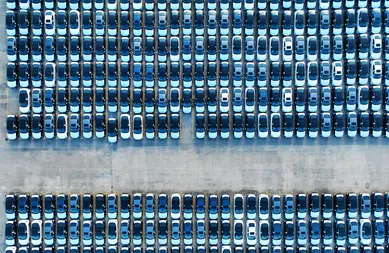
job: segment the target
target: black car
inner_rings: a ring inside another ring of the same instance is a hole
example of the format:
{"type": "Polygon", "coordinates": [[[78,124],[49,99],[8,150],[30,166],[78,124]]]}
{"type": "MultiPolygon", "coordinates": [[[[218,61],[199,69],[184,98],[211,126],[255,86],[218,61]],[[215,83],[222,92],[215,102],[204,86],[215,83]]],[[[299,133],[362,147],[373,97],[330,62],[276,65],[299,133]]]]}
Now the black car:
{"type": "Polygon", "coordinates": [[[90,219],[92,218],[93,208],[93,198],[91,194],[84,194],[82,200],[83,215],[83,219],[90,219]]]}
{"type": "Polygon", "coordinates": [[[5,210],[7,219],[10,220],[16,219],[17,206],[17,198],[15,194],[7,194],[5,200],[5,210]]]}
{"type": "Polygon", "coordinates": [[[106,198],[104,194],[96,194],[95,201],[95,208],[96,218],[99,219],[104,219],[105,215],[106,205],[105,206],[106,198]]]}
{"type": "Polygon", "coordinates": [[[45,218],[48,219],[52,219],[55,217],[56,207],[55,209],[56,205],[55,207],[56,198],[54,194],[46,194],[44,198],[44,210],[45,218]]]}

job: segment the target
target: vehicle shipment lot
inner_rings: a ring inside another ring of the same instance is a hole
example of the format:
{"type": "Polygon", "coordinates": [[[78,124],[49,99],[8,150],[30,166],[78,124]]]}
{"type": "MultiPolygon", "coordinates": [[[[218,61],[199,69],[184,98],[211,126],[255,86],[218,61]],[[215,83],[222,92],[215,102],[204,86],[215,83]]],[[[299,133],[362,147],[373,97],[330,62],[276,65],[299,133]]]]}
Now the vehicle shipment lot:
{"type": "MultiPolygon", "coordinates": [[[[196,140],[194,136],[193,117],[186,115],[182,115],[182,136],[179,141],[169,140],[159,140],[136,142],[132,140],[127,142],[121,141],[115,145],[111,145],[105,140],[75,140],[5,141],[5,118],[8,113],[16,113],[18,109],[18,91],[6,89],[5,78],[5,63],[6,59],[5,44],[6,36],[0,36],[0,131],[0,167],[3,173],[0,179],[0,189],[2,193],[13,191],[18,192],[110,192],[136,191],[173,192],[200,191],[212,192],[229,191],[234,192],[243,190],[273,192],[321,191],[332,192],[388,190],[387,154],[389,150],[388,140],[384,137],[378,139],[368,138],[317,139],[313,140],[306,138],[302,140],[271,139],[213,140],[196,140]]],[[[0,27],[5,35],[5,1],[0,1],[0,27]]]]}

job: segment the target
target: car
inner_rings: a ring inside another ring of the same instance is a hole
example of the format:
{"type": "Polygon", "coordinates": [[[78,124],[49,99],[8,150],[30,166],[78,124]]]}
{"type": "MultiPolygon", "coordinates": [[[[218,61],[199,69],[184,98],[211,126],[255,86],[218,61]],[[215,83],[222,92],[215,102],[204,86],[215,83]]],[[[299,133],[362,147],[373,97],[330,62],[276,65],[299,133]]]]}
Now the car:
{"type": "Polygon", "coordinates": [[[57,117],[57,135],[58,139],[67,139],[68,137],[68,115],[64,114],[59,114],[57,117]]]}
{"type": "Polygon", "coordinates": [[[29,220],[19,220],[18,224],[17,225],[17,238],[19,245],[23,246],[27,246],[29,244],[30,238],[30,227],[29,220]]]}
{"type": "Polygon", "coordinates": [[[99,194],[101,193],[97,194],[96,193],[95,200],[95,213],[96,219],[104,219],[106,210],[106,196],[103,194],[99,194]]]}
{"type": "MultiPolygon", "coordinates": [[[[183,35],[190,35],[191,33],[192,22],[191,19],[191,11],[187,9],[185,9],[183,13],[183,35]]],[[[176,30],[175,28],[173,32],[175,33],[175,29],[176,30]]]]}
{"type": "Polygon", "coordinates": [[[323,244],[326,245],[332,245],[333,241],[333,225],[331,221],[329,220],[325,220],[323,221],[322,222],[323,244]]]}
{"type": "MultiPolygon", "coordinates": [[[[31,218],[34,220],[40,220],[42,216],[42,198],[40,194],[35,194],[31,196],[30,202],[30,206],[31,218]]],[[[8,204],[9,206],[8,200],[8,196],[13,196],[11,195],[7,195],[6,200],[6,211],[8,215],[8,204]]]]}
{"type": "Polygon", "coordinates": [[[22,139],[29,139],[30,135],[30,117],[24,114],[19,116],[19,122],[18,120],[19,126],[18,124],[19,132],[19,137],[22,139]]]}
{"type": "Polygon", "coordinates": [[[299,220],[297,224],[297,240],[298,244],[303,246],[304,245],[306,244],[308,235],[308,230],[306,222],[303,220],[299,220]]]}
{"type": "Polygon", "coordinates": [[[133,138],[136,140],[141,140],[143,137],[143,120],[142,116],[138,115],[135,115],[133,118],[133,123],[132,127],[133,131],[133,138]]]}
{"type": "Polygon", "coordinates": [[[180,221],[178,220],[172,220],[171,223],[171,233],[170,237],[171,239],[171,243],[173,246],[177,246],[180,245],[180,239],[181,235],[180,230],[180,221]]]}
{"type": "Polygon", "coordinates": [[[322,206],[323,218],[328,219],[329,219],[332,217],[333,209],[333,197],[332,195],[327,193],[323,193],[322,196],[322,206]]]}
{"type": "Polygon", "coordinates": [[[26,36],[20,36],[19,39],[18,43],[19,57],[19,61],[20,61],[24,62],[29,61],[30,57],[30,42],[27,38],[26,36]]]}
{"type": "Polygon", "coordinates": [[[55,126],[54,121],[55,119],[53,115],[51,114],[46,114],[44,120],[44,128],[45,138],[50,139],[54,138],[55,132],[55,126]]]}
{"type": "Polygon", "coordinates": [[[93,235],[92,234],[93,227],[92,226],[92,222],[89,220],[85,220],[87,221],[83,221],[82,231],[82,239],[83,245],[87,246],[91,246],[92,242],[93,235]]]}
{"type": "Polygon", "coordinates": [[[301,10],[296,10],[294,14],[294,18],[295,22],[294,23],[294,34],[298,36],[303,34],[305,31],[305,15],[303,11],[301,10]]]}
{"type": "Polygon", "coordinates": [[[66,113],[68,110],[68,90],[64,88],[60,88],[58,89],[57,102],[57,108],[58,112],[62,113],[66,113]]]}
{"type": "Polygon", "coordinates": [[[268,135],[268,117],[266,113],[259,113],[258,116],[258,136],[261,138],[266,138],[268,135]]]}
{"type": "Polygon", "coordinates": [[[333,52],[332,56],[333,60],[338,61],[340,61],[343,57],[344,49],[343,44],[343,40],[342,36],[338,35],[337,35],[333,37],[333,52]]]}
{"type": "Polygon", "coordinates": [[[196,10],[195,15],[195,32],[197,36],[205,35],[204,34],[204,12],[201,10],[196,10]]]}
{"type": "Polygon", "coordinates": [[[237,138],[241,138],[243,134],[243,125],[242,127],[243,122],[242,115],[240,114],[234,114],[233,121],[234,137],[237,138]]]}
{"type": "Polygon", "coordinates": [[[293,41],[291,37],[289,36],[283,38],[283,60],[286,61],[291,61],[293,56],[293,41]]]}
{"type": "Polygon", "coordinates": [[[320,243],[321,233],[321,226],[319,221],[317,220],[311,220],[310,223],[310,241],[311,245],[315,245],[315,246],[319,244],[320,243]]]}
{"type": "Polygon", "coordinates": [[[254,138],[255,132],[255,118],[253,113],[248,113],[246,114],[245,125],[245,134],[246,138],[250,139],[254,138]]]}
{"type": "Polygon", "coordinates": [[[333,107],[335,112],[338,112],[343,111],[345,97],[344,99],[344,91],[342,87],[334,87],[333,90],[333,107]]]}
{"type": "Polygon", "coordinates": [[[271,128],[270,130],[270,134],[272,138],[279,138],[281,134],[281,118],[279,113],[272,113],[271,115],[270,124],[271,128]]]}
{"type": "Polygon", "coordinates": [[[336,220],[335,227],[335,231],[336,244],[338,247],[339,250],[339,246],[344,246],[346,242],[347,234],[347,228],[346,223],[342,220],[336,220]]]}
{"type": "MultiPolygon", "coordinates": [[[[82,216],[84,220],[88,220],[92,218],[93,204],[93,198],[91,194],[87,193],[85,193],[82,197],[82,216]]],[[[83,117],[86,116],[84,113],[83,117]]]]}
{"type": "Polygon", "coordinates": [[[360,224],[360,241],[362,245],[368,245],[371,243],[372,239],[372,234],[373,234],[371,221],[367,219],[361,219],[360,224]]]}
{"type": "Polygon", "coordinates": [[[362,111],[366,111],[368,108],[369,99],[370,95],[370,91],[368,87],[366,86],[359,86],[358,89],[358,95],[357,99],[358,109],[362,111]]]}
{"type": "Polygon", "coordinates": [[[129,114],[122,114],[120,117],[120,137],[123,139],[129,139],[130,137],[130,118],[129,114]]]}
{"type": "Polygon", "coordinates": [[[185,194],[184,197],[183,203],[183,207],[184,219],[190,219],[192,218],[193,208],[193,198],[191,194],[185,194]]]}
{"type": "Polygon", "coordinates": [[[109,219],[108,222],[108,243],[109,245],[113,245],[117,244],[118,240],[118,221],[115,219],[109,219]]]}
{"type": "MultiPolygon", "coordinates": [[[[32,13],[32,32],[34,36],[41,36],[42,34],[42,12],[35,9],[32,13]]],[[[6,23],[7,35],[10,36],[15,36],[16,34],[16,16],[14,16],[14,12],[10,11],[7,11],[6,16],[6,23]]],[[[58,32],[59,32],[61,28],[59,24],[58,25],[58,32]]],[[[58,15],[58,19],[60,20],[60,18],[58,15]]],[[[61,35],[65,35],[63,34],[58,34],[61,35]]]]}
{"type": "Polygon", "coordinates": [[[374,233],[374,243],[378,245],[380,245],[384,244],[385,238],[385,225],[383,220],[377,219],[373,221],[374,233]]]}
{"type": "Polygon", "coordinates": [[[380,12],[379,8],[375,8],[371,10],[370,21],[372,25],[371,24],[371,29],[372,33],[373,33],[377,34],[381,32],[382,23],[381,10],[380,12]]]}
{"type": "MultiPolygon", "coordinates": [[[[40,246],[42,243],[43,232],[42,225],[42,220],[33,220],[31,224],[31,244],[34,246],[40,246]]],[[[60,244],[61,243],[61,239],[57,242],[60,244]]],[[[6,233],[7,231],[7,226],[6,228],[6,233]]],[[[7,224],[9,224],[8,221],[7,224]]],[[[60,222],[59,223],[60,225],[60,222]]]]}
{"type": "Polygon", "coordinates": [[[360,196],[360,214],[363,219],[369,218],[371,214],[371,198],[368,194],[364,193],[363,192],[360,196]]]}
{"type": "Polygon", "coordinates": [[[286,220],[290,220],[293,219],[295,210],[294,197],[290,194],[286,194],[284,197],[284,215],[286,220]]]}
{"type": "MultiPolygon", "coordinates": [[[[257,242],[257,233],[256,222],[253,220],[247,220],[246,223],[246,241],[247,245],[251,246],[255,246],[257,242]]],[[[262,232],[263,227],[261,227],[260,230],[260,232],[262,232]]],[[[265,237],[262,233],[261,234],[261,236],[265,237]]]]}
{"type": "Polygon", "coordinates": [[[17,51],[18,53],[17,46],[17,39],[15,37],[9,36],[7,39],[7,58],[9,62],[13,62],[17,60],[17,51]]]}
{"type": "Polygon", "coordinates": [[[346,209],[346,198],[344,194],[339,193],[335,195],[335,218],[338,219],[342,219],[345,217],[346,209]]]}
{"type": "Polygon", "coordinates": [[[233,239],[235,246],[239,246],[243,245],[243,221],[238,219],[239,220],[234,220],[234,228],[233,226],[234,240],[233,239]]]}
{"type": "Polygon", "coordinates": [[[368,29],[369,17],[368,10],[365,8],[359,8],[357,12],[357,32],[361,34],[366,33],[368,29]]]}
{"type": "Polygon", "coordinates": [[[143,194],[137,193],[133,195],[133,207],[132,211],[134,219],[141,219],[142,217],[142,210],[143,206],[142,195],[143,194]]]}
{"type": "MultiPolygon", "coordinates": [[[[56,228],[55,230],[56,224],[53,220],[46,220],[44,223],[44,233],[43,231],[44,237],[44,241],[45,245],[50,247],[53,246],[55,238],[55,234],[56,228]]],[[[73,243],[72,238],[71,236],[70,242],[73,243]]]]}
{"type": "MultiPolygon", "coordinates": [[[[14,220],[9,220],[6,222],[5,229],[5,242],[7,246],[12,246],[16,245],[17,233],[17,228],[18,223],[14,220]]],[[[31,243],[34,245],[39,244],[39,238],[40,236],[40,241],[42,240],[41,237],[41,231],[38,226],[43,222],[41,221],[36,221],[34,220],[31,225],[33,232],[32,230],[31,237],[31,243]]]]}
{"type": "MultiPolygon", "coordinates": [[[[46,10],[45,13],[44,21],[45,27],[45,34],[48,36],[54,36],[56,32],[56,23],[55,12],[51,10],[46,10]]],[[[21,32],[21,35],[25,35],[27,34],[22,34],[21,32]]]]}
{"type": "Polygon", "coordinates": [[[382,73],[383,75],[382,66],[382,62],[379,60],[374,60],[370,62],[370,79],[372,84],[375,85],[379,85],[382,81],[382,73]]]}
{"type": "Polygon", "coordinates": [[[7,86],[10,88],[14,88],[17,86],[18,82],[18,77],[16,64],[12,62],[11,62],[7,63],[6,77],[7,79],[7,86]]]}
{"type": "Polygon", "coordinates": [[[229,123],[229,115],[227,114],[222,114],[220,115],[219,126],[220,134],[223,139],[228,139],[229,137],[230,128],[229,123]]]}
{"type": "Polygon", "coordinates": [[[195,83],[196,87],[203,87],[204,85],[204,66],[202,62],[196,62],[195,69],[195,83]]]}
{"type": "Polygon", "coordinates": [[[118,96],[116,88],[109,88],[108,91],[108,111],[111,112],[117,112],[118,100],[117,96],[118,96]]]}
{"type": "Polygon", "coordinates": [[[28,89],[20,89],[19,92],[19,111],[22,113],[29,113],[30,111],[31,104],[30,100],[30,90],[28,89]]]}
{"type": "Polygon", "coordinates": [[[282,98],[283,96],[282,105],[282,111],[286,113],[287,112],[291,112],[292,108],[293,101],[292,96],[292,89],[290,88],[283,88],[282,91],[282,98]]]}
{"type": "Polygon", "coordinates": [[[95,13],[94,21],[95,21],[94,25],[95,29],[95,32],[96,36],[104,36],[105,34],[105,16],[103,11],[99,10],[98,9],[95,13]]]}
{"type": "Polygon", "coordinates": [[[56,210],[57,218],[60,219],[64,219],[67,217],[68,207],[68,196],[65,194],[61,193],[57,195],[56,202],[56,210]]]}
{"type": "Polygon", "coordinates": [[[103,220],[97,220],[95,223],[95,232],[94,230],[95,236],[95,242],[97,246],[101,246],[105,244],[105,221],[103,220]]]}
{"type": "Polygon", "coordinates": [[[46,219],[53,219],[55,216],[56,210],[55,206],[56,196],[52,194],[46,194],[44,198],[44,215],[46,219]]]}
{"type": "Polygon", "coordinates": [[[180,137],[180,125],[181,123],[179,114],[171,114],[170,123],[170,137],[173,139],[179,139],[180,137]]]}
{"type": "Polygon", "coordinates": [[[279,49],[279,38],[277,37],[271,37],[270,40],[269,45],[270,43],[269,52],[270,60],[273,61],[278,61],[279,59],[280,54],[279,49]]]}
{"type": "Polygon", "coordinates": [[[358,221],[354,219],[350,219],[348,222],[348,240],[350,244],[356,244],[354,243],[358,242],[359,232],[358,232],[359,230],[358,221]]]}
{"type": "MultiPolygon", "coordinates": [[[[186,245],[191,245],[193,241],[192,220],[185,220],[184,223],[183,231],[184,237],[184,244],[186,245]]],[[[185,246],[187,247],[189,246],[185,246]]]]}

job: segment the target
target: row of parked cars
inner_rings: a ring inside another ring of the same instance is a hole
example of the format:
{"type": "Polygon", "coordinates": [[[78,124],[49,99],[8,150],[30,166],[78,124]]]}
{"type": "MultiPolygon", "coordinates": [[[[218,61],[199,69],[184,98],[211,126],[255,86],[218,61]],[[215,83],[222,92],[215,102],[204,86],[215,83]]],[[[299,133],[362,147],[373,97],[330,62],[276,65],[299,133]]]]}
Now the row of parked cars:
{"type": "Polygon", "coordinates": [[[132,117],[128,114],[122,114],[119,120],[115,118],[108,118],[102,113],[98,113],[93,116],[92,114],[82,114],[73,113],[68,116],[68,114],[59,114],[56,116],[53,114],[46,114],[43,116],[39,114],[28,115],[22,114],[18,116],[14,115],[8,115],[7,120],[7,140],[14,140],[18,138],[23,139],[43,139],[41,138],[51,139],[55,138],[62,139],[66,139],[70,138],[75,139],[82,138],[87,139],[95,137],[98,138],[107,138],[109,142],[116,143],[119,137],[124,140],[132,138],[135,140],[140,140],[144,138],[151,139],[157,138],[161,139],[165,139],[169,137],[173,139],[180,139],[180,127],[181,123],[179,114],[160,114],[156,115],[152,114],[146,114],[144,118],[142,115],[135,115],[132,117]]]}
{"type": "Polygon", "coordinates": [[[340,193],[334,194],[313,192],[309,194],[301,193],[295,195],[289,194],[282,195],[254,194],[211,194],[207,195],[201,194],[180,194],[176,193],[169,195],[164,193],[158,194],[150,193],[146,194],[138,193],[130,194],[126,193],[118,194],[114,193],[106,194],[99,193],[94,195],[89,193],[79,194],[67,194],[63,193],[55,194],[50,193],[44,194],[7,194],[5,198],[5,211],[7,220],[39,220],[43,219],[50,220],[57,218],[62,219],[79,220],[82,216],[82,220],[90,220],[94,218],[98,220],[111,219],[127,219],[142,220],[144,216],[148,219],[158,218],[164,220],[169,216],[173,220],[185,219],[190,221],[193,217],[200,221],[206,217],[210,220],[228,220],[232,218],[239,220],[245,219],[250,220],[269,220],[267,219],[278,220],[283,219],[287,221],[304,219],[308,216],[312,219],[336,220],[353,219],[368,219],[372,218],[381,219],[389,215],[389,194],[378,192],[357,194],[352,192],[346,194],[340,193]]]}
{"type": "Polygon", "coordinates": [[[65,8],[60,8],[57,12],[46,6],[44,13],[40,8],[31,10],[24,8],[20,10],[9,9],[6,22],[8,34],[28,35],[28,28],[33,27],[33,35],[40,36],[44,28],[46,35],[53,36],[57,31],[59,35],[67,35],[66,27],[70,27],[69,34],[77,36],[82,33],[87,36],[92,34],[92,27],[97,35],[104,35],[106,26],[109,35],[114,36],[118,33],[117,19],[119,14],[121,20],[120,24],[121,36],[128,36],[130,25],[134,36],[141,36],[143,27],[146,36],[154,36],[154,27],[158,36],[165,36],[169,32],[174,36],[178,34],[180,30],[179,20],[182,15],[182,31],[184,35],[190,35],[193,29],[197,36],[203,36],[206,30],[209,35],[215,35],[218,28],[222,35],[227,35],[231,25],[234,35],[254,35],[254,29],[258,29],[258,35],[264,35],[269,34],[274,36],[281,34],[288,36],[293,32],[295,36],[302,35],[307,31],[311,35],[316,35],[317,28],[320,35],[329,35],[332,31],[334,35],[340,35],[344,30],[347,34],[358,33],[362,34],[368,32],[371,25],[371,33],[380,33],[382,28],[387,32],[389,27],[385,19],[389,13],[380,11],[380,5],[365,5],[355,10],[351,7],[344,10],[340,7],[333,10],[326,8],[321,9],[318,15],[314,9],[296,9],[293,14],[287,9],[280,13],[278,8],[267,10],[260,8],[256,13],[252,2],[250,8],[242,10],[242,6],[235,8],[221,8],[219,17],[215,7],[204,11],[204,7],[191,11],[191,1],[188,8],[183,8],[182,12],[175,8],[171,8],[171,12],[166,12],[166,7],[157,14],[150,8],[132,10],[133,14],[132,22],[130,22],[128,8],[117,13],[116,8],[108,8],[107,13],[96,4],[94,11],[89,8],[83,10],[81,15],[78,8],[70,8],[68,15],[65,8]],[[232,23],[228,22],[230,14],[232,18],[232,23]],[[257,14],[257,23],[253,22],[257,14]],[[28,19],[29,15],[33,16],[32,20],[28,19]],[[142,12],[146,15],[142,18],[142,12]]]}
{"type": "MultiPolygon", "coordinates": [[[[259,10],[264,10],[268,8],[271,10],[278,10],[281,6],[285,9],[293,8],[296,10],[301,10],[305,8],[314,9],[317,7],[321,10],[330,8],[339,9],[343,7],[350,8],[356,7],[361,8],[371,7],[372,8],[389,7],[389,2],[386,0],[382,1],[378,0],[366,1],[368,0],[335,0],[331,2],[324,0],[312,0],[304,1],[300,0],[293,2],[290,0],[274,0],[270,2],[263,0],[222,0],[219,2],[216,0],[209,0],[206,4],[204,0],[196,0],[193,4],[196,10],[202,10],[206,7],[209,10],[215,10],[218,3],[221,10],[226,10],[230,8],[230,2],[234,10],[241,9],[250,10],[255,7],[259,10]]],[[[59,9],[64,10],[69,8],[72,10],[77,10],[81,8],[85,10],[90,10],[94,8],[97,10],[103,10],[105,7],[109,10],[116,10],[119,6],[121,10],[129,10],[130,8],[134,10],[153,10],[156,8],[160,11],[166,10],[168,3],[171,10],[179,10],[180,0],[159,0],[155,1],[151,0],[135,0],[131,1],[127,0],[73,0],[69,3],[65,0],[46,0],[43,4],[41,0],[19,0],[17,5],[15,0],[6,0],[7,9],[16,9],[27,10],[31,8],[35,10],[39,10],[43,8],[50,9],[54,9],[56,3],[59,9]]],[[[184,10],[190,10],[193,2],[189,0],[184,0],[181,4],[184,10]]]]}
{"type": "Polygon", "coordinates": [[[384,135],[388,138],[388,117],[378,113],[361,112],[360,114],[352,112],[346,114],[342,113],[335,113],[333,114],[326,112],[320,114],[316,113],[299,113],[295,115],[291,113],[271,113],[270,115],[266,113],[260,113],[256,116],[252,113],[246,113],[244,117],[239,112],[229,117],[229,114],[222,114],[218,117],[214,114],[208,114],[208,117],[203,114],[196,114],[195,129],[196,137],[200,139],[207,137],[212,140],[219,136],[224,139],[228,139],[232,135],[236,138],[241,138],[244,136],[250,139],[255,137],[264,138],[270,137],[275,138],[283,137],[288,138],[295,136],[302,138],[306,137],[315,138],[319,136],[327,138],[331,136],[340,137],[346,135],[350,137],[354,137],[358,135],[362,137],[366,137],[370,136],[377,137],[384,135]],[[230,122],[232,117],[232,123],[230,122]]]}
{"type": "Polygon", "coordinates": [[[372,221],[368,219],[350,219],[346,221],[340,220],[333,221],[329,220],[319,221],[315,219],[311,220],[287,221],[282,222],[278,220],[273,221],[263,220],[257,221],[248,219],[244,221],[239,219],[233,221],[227,220],[210,220],[206,222],[202,219],[181,221],[173,218],[169,223],[166,219],[154,220],[155,219],[139,220],[120,219],[97,220],[86,220],[82,221],[61,219],[56,221],[46,219],[45,221],[39,220],[30,220],[7,221],[5,226],[6,236],[6,246],[25,246],[40,247],[44,244],[47,247],[72,245],[88,247],[94,244],[97,246],[116,245],[128,246],[130,243],[135,246],[141,246],[144,238],[146,246],[154,246],[157,242],[161,246],[167,246],[169,237],[171,246],[188,245],[205,245],[208,240],[208,245],[215,246],[219,244],[241,246],[245,245],[253,247],[259,246],[278,246],[283,245],[291,247],[296,245],[304,246],[308,243],[312,246],[331,246],[335,245],[339,247],[360,244],[365,246],[376,245],[384,245],[386,240],[387,222],[382,219],[376,219],[372,221]]]}
{"type": "MultiPolygon", "coordinates": [[[[314,138],[319,136],[327,138],[331,136],[340,137],[346,135],[350,137],[360,136],[365,137],[371,136],[375,137],[388,136],[389,117],[378,112],[373,113],[365,112],[358,114],[352,112],[345,114],[341,112],[332,114],[328,113],[299,113],[295,115],[291,113],[270,113],[260,113],[256,116],[252,113],[246,113],[244,117],[242,113],[224,114],[195,114],[195,137],[201,139],[207,137],[213,140],[219,136],[225,140],[232,136],[237,139],[244,137],[251,139],[255,137],[264,138],[270,137],[275,138],[283,137],[288,138],[295,136],[299,138],[309,137],[314,138]]],[[[68,114],[45,114],[44,118],[41,114],[26,115],[28,114],[14,115],[8,115],[6,123],[7,133],[7,139],[12,140],[19,139],[43,139],[41,138],[52,139],[56,137],[60,139],[77,139],[81,137],[85,139],[92,138],[107,138],[111,143],[115,143],[120,138],[126,140],[132,138],[136,140],[157,138],[162,139],[170,138],[179,140],[181,133],[181,123],[179,114],[159,114],[155,116],[154,114],[138,115],[131,116],[127,114],[122,114],[119,120],[115,118],[106,118],[104,113],[90,114],[82,114],[73,113],[68,116],[68,114]]]]}
{"type": "Polygon", "coordinates": [[[318,66],[317,60],[323,61],[334,60],[338,65],[342,63],[341,59],[345,58],[358,64],[383,65],[381,58],[389,59],[389,37],[382,38],[380,34],[369,35],[365,34],[351,35],[322,36],[318,39],[315,35],[306,38],[302,35],[294,37],[288,36],[281,38],[274,36],[269,37],[263,36],[246,36],[244,40],[239,36],[233,36],[230,40],[229,36],[210,36],[206,39],[202,36],[196,36],[195,43],[190,36],[183,36],[182,41],[176,36],[172,36],[169,41],[164,37],[159,38],[156,44],[154,37],[148,37],[144,40],[140,37],[134,37],[133,42],[127,37],[118,38],[114,36],[105,37],[99,36],[93,38],[89,36],[80,37],[75,35],[69,38],[62,36],[55,37],[47,35],[44,40],[41,36],[23,37],[7,36],[7,58],[9,62],[26,62],[32,60],[38,63],[44,59],[49,62],[59,61],[64,62],[70,60],[76,62],[81,60],[102,62],[107,61],[113,62],[120,58],[122,62],[128,62],[131,58],[136,62],[141,62],[143,59],[150,64],[156,60],[165,63],[168,58],[173,62],[181,60],[192,61],[192,53],[196,61],[201,62],[206,58],[210,61],[216,61],[217,56],[221,61],[231,60],[235,62],[243,60],[250,62],[254,60],[263,61],[269,59],[272,63],[281,60],[285,62],[296,61],[291,65],[302,64],[305,58],[318,66]],[[370,64],[367,59],[373,60],[370,64]],[[157,57],[154,56],[157,51],[157,57]]]}
{"type": "Polygon", "coordinates": [[[17,63],[11,62],[7,64],[6,75],[8,87],[13,88],[17,87],[26,88],[30,87],[39,88],[43,86],[48,88],[57,87],[62,88],[70,86],[75,87],[105,87],[115,87],[119,85],[126,88],[130,87],[139,88],[143,87],[150,88],[157,86],[161,88],[171,87],[176,88],[180,87],[189,88],[193,86],[200,88],[205,86],[212,87],[218,86],[227,88],[230,84],[234,87],[251,87],[255,86],[264,87],[268,86],[275,87],[279,86],[290,87],[293,83],[295,87],[316,86],[334,86],[353,85],[357,84],[378,86],[382,84],[389,86],[389,62],[378,60],[362,60],[358,61],[350,60],[343,61],[323,61],[319,63],[298,61],[294,63],[288,62],[281,63],[277,62],[266,63],[261,61],[256,64],[249,62],[243,64],[239,62],[231,63],[223,61],[218,64],[209,61],[205,66],[202,62],[180,64],[176,61],[169,64],[161,63],[157,66],[151,62],[144,64],[138,62],[131,65],[126,62],[117,63],[113,62],[97,62],[93,63],[87,62],[82,63],[74,62],[68,64],[61,61],[57,64],[50,62],[43,64],[36,62],[31,63],[21,62],[17,63]]]}
{"type": "Polygon", "coordinates": [[[127,113],[131,111],[137,114],[145,112],[150,113],[158,112],[163,114],[168,112],[179,113],[182,109],[184,113],[190,113],[193,103],[196,113],[203,113],[207,111],[211,113],[228,113],[232,111],[236,113],[254,113],[257,107],[258,112],[265,113],[269,111],[289,113],[293,111],[300,113],[307,111],[313,113],[319,110],[323,112],[339,112],[356,110],[378,112],[382,110],[389,111],[389,88],[361,86],[357,89],[353,86],[341,87],[323,87],[319,90],[315,87],[303,88],[260,88],[256,90],[254,87],[240,88],[235,88],[231,91],[227,88],[195,88],[194,93],[194,99],[192,99],[192,90],[188,89],[181,91],[177,88],[166,89],[162,87],[156,91],[152,88],[141,89],[137,88],[131,89],[125,88],[117,89],[112,87],[107,90],[103,88],[80,88],[47,88],[43,90],[39,88],[28,89],[23,87],[19,91],[19,113],[52,113],[56,112],[63,113],[71,112],[76,113],[81,112],[90,113],[94,110],[98,113],[111,112],[118,112],[127,113]]]}
{"type": "MultiPolygon", "coordinates": [[[[251,246],[247,247],[226,245],[218,246],[198,246],[186,245],[181,247],[177,246],[168,247],[166,246],[150,246],[145,248],[138,246],[133,247],[132,252],[130,247],[124,246],[120,247],[112,245],[106,248],[103,246],[96,247],[94,251],[92,247],[84,247],[82,252],[91,253],[91,252],[102,253],[106,252],[111,253],[115,253],[119,252],[127,253],[131,252],[136,253],[156,253],[154,252],[163,253],[168,253],[169,251],[173,253],[181,253],[179,252],[190,253],[196,252],[199,253],[206,253],[207,251],[211,253],[230,253],[232,252],[241,253],[245,252],[250,253],[254,253],[258,252],[263,253],[283,253],[281,252],[291,253],[295,252],[302,253],[312,252],[313,253],[318,253],[322,252],[327,253],[333,253],[335,252],[344,253],[348,252],[353,253],[369,253],[373,252],[382,253],[386,253],[386,247],[379,245],[373,247],[367,246],[363,246],[359,247],[354,245],[349,247],[345,247],[341,246],[337,247],[325,246],[322,247],[316,246],[307,247],[303,246],[295,247],[267,246],[255,247],[251,246]]],[[[6,248],[5,253],[13,253],[17,252],[24,253],[29,253],[28,247],[24,246],[18,249],[11,246],[6,248]]],[[[50,253],[54,252],[63,253],[67,252],[66,247],[60,246],[55,251],[52,247],[47,247],[44,249],[44,253],[50,253]]],[[[80,247],[76,246],[72,246],[68,249],[70,253],[77,253],[81,252],[80,247]]],[[[32,253],[39,253],[39,248],[36,247],[31,250],[32,253]]]]}
{"type": "Polygon", "coordinates": [[[159,246],[168,246],[168,237],[171,246],[192,245],[205,246],[207,240],[209,246],[226,245],[253,247],[269,245],[291,247],[296,245],[303,246],[308,242],[312,246],[333,246],[342,247],[359,244],[366,246],[384,244],[388,227],[383,217],[387,216],[388,195],[382,193],[362,194],[358,195],[354,193],[332,195],[315,193],[291,195],[287,194],[283,196],[262,194],[257,197],[255,194],[213,195],[172,194],[170,198],[165,194],[154,195],[149,193],[145,196],[138,193],[132,195],[98,194],[94,197],[90,194],[84,194],[81,199],[80,194],[47,194],[43,196],[39,194],[27,195],[6,195],[6,214],[8,219],[5,228],[6,245],[10,245],[39,247],[44,243],[47,248],[56,245],[60,247],[83,245],[89,247],[95,243],[96,247],[104,246],[107,240],[108,245],[127,245],[141,246],[143,239],[148,247],[153,247],[158,240],[159,246]],[[168,215],[172,220],[167,221],[168,215]],[[82,215],[83,221],[79,220],[82,215]]]}

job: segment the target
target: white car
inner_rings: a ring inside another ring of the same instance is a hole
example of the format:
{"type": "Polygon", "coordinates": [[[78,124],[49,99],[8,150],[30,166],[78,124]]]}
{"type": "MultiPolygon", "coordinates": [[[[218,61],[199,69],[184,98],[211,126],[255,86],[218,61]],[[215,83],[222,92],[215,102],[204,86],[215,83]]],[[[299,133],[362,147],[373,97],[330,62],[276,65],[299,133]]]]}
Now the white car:
{"type": "Polygon", "coordinates": [[[382,51],[382,38],[380,34],[373,34],[370,40],[370,57],[374,60],[380,59],[382,51]]]}
{"type": "Polygon", "coordinates": [[[381,60],[374,60],[370,61],[370,74],[371,84],[376,85],[380,85],[382,81],[382,75],[383,73],[382,68],[382,64],[381,60]]]}
{"type": "Polygon", "coordinates": [[[47,10],[45,13],[44,21],[45,25],[45,32],[47,36],[54,36],[55,34],[56,27],[55,16],[55,12],[50,10],[47,10]]]}
{"type": "Polygon", "coordinates": [[[286,113],[286,112],[290,112],[292,111],[293,99],[292,89],[290,88],[283,88],[282,91],[282,95],[283,99],[282,104],[282,111],[286,113]]]}
{"type": "Polygon", "coordinates": [[[293,55],[293,42],[292,38],[288,36],[283,38],[283,60],[286,61],[292,61],[293,55]]]}
{"type": "Polygon", "coordinates": [[[229,110],[229,89],[227,88],[221,88],[220,91],[220,95],[219,108],[220,112],[227,113],[229,110]]]}
{"type": "Polygon", "coordinates": [[[246,241],[247,245],[251,246],[255,246],[257,242],[257,234],[256,221],[254,220],[247,220],[246,223],[246,241]]]}
{"type": "Polygon", "coordinates": [[[358,89],[358,96],[357,98],[358,110],[365,111],[368,109],[369,104],[367,101],[371,98],[369,98],[370,91],[368,87],[369,86],[359,86],[358,89]],[[369,97],[365,97],[366,96],[367,96],[369,97]]]}
{"type": "Polygon", "coordinates": [[[334,61],[336,62],[332,62],[332,83],[334,86],[338,86],[342,85],[343,77],[343,67],[341,62],[339,61],[334,61]]]}

